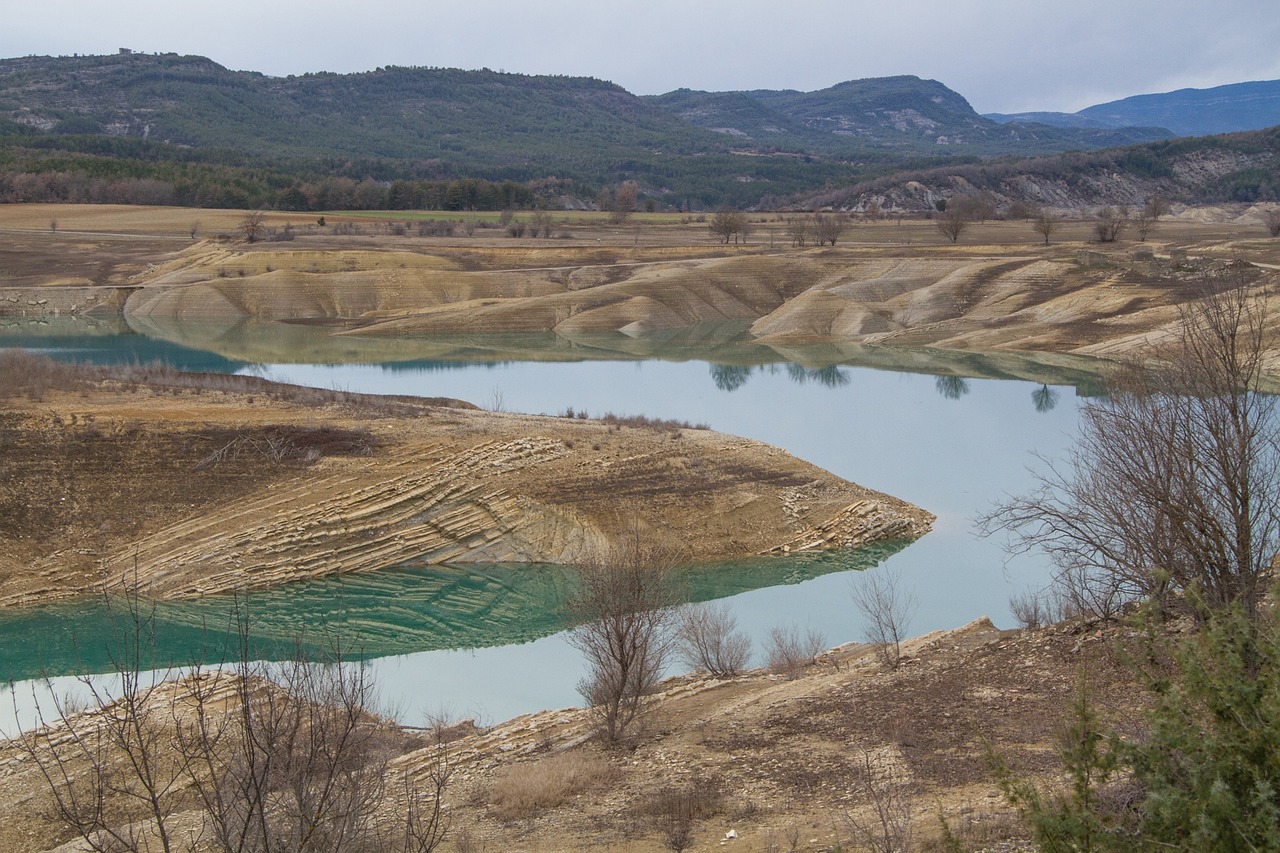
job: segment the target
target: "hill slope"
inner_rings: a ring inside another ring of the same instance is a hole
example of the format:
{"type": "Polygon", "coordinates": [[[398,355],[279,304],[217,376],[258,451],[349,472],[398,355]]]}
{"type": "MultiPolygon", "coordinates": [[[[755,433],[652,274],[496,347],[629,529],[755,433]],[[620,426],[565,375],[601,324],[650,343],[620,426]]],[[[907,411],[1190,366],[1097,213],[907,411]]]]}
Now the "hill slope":
{"type": "Polygon", "coordinates": [[[1148,198],[1159,195],[1170,201],[1192,204],[1232,202],[1270,202],[1280,200],[1280,126],[1266,130],[1167,141],[1087,153],[1073,152],[1038,158],[952,166],[904,172],[815,196],[807,200],[808,205],[860,210],[873,203],[887,210],[931,210],[938,200],[963,195],[986,194],[997,207],[1018,202],[1061,208],[1087,208],[1105,204],[1142,205],[1148,198]]]}
{"type": "Polygon", "coordinates": [[[761,145],[778,145],[830,152],[850,152],[860,148],[887,149],[909,154],[963,153],[967,154],[1042,153],[1082,148],[1097,148],[1165,138],[1172,134],[1159,128],[1065,127],[1001,125],[977,114],[962,96],[938,82],[911,76],[851,80],[818,91],[764,90],[733,92],[700,92],[683,89],[652,98],[652,102],[702,128],[761,145]]]}

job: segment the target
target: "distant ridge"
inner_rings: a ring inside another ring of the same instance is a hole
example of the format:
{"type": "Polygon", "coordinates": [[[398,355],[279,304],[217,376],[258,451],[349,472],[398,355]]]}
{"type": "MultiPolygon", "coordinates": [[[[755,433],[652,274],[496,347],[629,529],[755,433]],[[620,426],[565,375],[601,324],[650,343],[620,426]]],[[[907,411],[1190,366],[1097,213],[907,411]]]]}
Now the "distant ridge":
{"type": "Polygon", "coordinates": [[[1033,122],[1063,127],[1115,128],[1125,126],[1148,126],[1166,128],[1176,136],[1199,136],[1269,128],[1280,124],[1280,80],[1237,83],[1203,89],[1188,88],[1170,92],[1138,95],[1086,108],[1075,113],[1033,112],[1010,114],[991,113],[984,116],[998,122],[1024,124],[1033,122]]]}

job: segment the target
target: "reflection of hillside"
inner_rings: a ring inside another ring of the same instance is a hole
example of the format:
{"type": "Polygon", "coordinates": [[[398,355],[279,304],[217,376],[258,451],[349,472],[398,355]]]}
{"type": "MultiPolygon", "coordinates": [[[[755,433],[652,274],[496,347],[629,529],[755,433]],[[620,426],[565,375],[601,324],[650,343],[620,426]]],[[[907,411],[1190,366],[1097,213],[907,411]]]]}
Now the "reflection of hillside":
{"type": "MultiPolygon", "coordinates": [[[[557,632],[565,626],[559,610],[567,584],[563,567],[521,565],[396,570],[344,576],[334,580],[296,583],[254,593],[246,600],[254,635],[253,656],[278,659],[293,651],[296,637],[317,652],[339,637],[346,655],[369,658],[448,648],[472,648],[526,642],[557,632]]],[[[0,635],[30,638],[27,642],[0,645],[0,679],[22,680],[35,677],[111,670],[106,648],[114,626],[100,599],[82,603],[0,612],[0,635]]],[[[884,543],[852,551],[786,558],[761,558],[729,565],[717,564],[690,569],[685,593],[691,602],[719,598],[769,586],[797,583],[830,573],[871,568],[909,544],[905,541],[884,543]]],[[[185,665],[197,660],[215,663],[227,657],[226,631],[235,600],[224,595],[182,602],[161,602],[156,608],[156,668],[185,665]]]]}
{"type": "Polygon", "coordinates": [[[20,348],[46,352],[56,357],[72,358],[77,361],[102,364],[161,361],[189,371],[233,372],[244,366],[242,361],[226,358],[215,351],[178,340],[135,333],[121,317],[62,316],[42,318],[38,320],[7,320],[0,325],[0,348],[20,348]]]}
{"type": "Polygon", "coordinates": [[[699,360],[712,362],[714,383],[725,391],[742,386],[756,366],[788,363],[803,368],[789,372],[796,380],[840,386],[840,368],[845,366],[973,378],[1013,379],[1051,385],[1074,385],[1081,393],[1092,393],[1105,362],[1087,357],[1047,353],[997,352],[981,353],[924,347],[908,348],[835,342],[809,345],[760,343],[753,338],[744,323],[703,324],[631,336],[619,332],[562,334],[553,332],[455,335],[426,337],[348,336],[326,326],[244,320],[190,322],[175,318],[129,316],[129,325],[141,334],[218,354],[230,360],[255,363],[384,364],[390,369],[440,368],[449,363],[655,359],[673,361],[699,360]]]}

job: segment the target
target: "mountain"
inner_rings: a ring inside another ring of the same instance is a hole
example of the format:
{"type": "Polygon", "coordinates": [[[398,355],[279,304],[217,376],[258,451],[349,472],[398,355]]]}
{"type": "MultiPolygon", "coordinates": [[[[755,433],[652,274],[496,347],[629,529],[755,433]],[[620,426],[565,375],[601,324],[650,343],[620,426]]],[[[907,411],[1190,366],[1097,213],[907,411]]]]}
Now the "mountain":
{"type": "Polygon", "coordinates": [[[1263,130],[1178,139],[1092,152],[1073,152],[1037,158],[1015,159],[905,171],[806,197],[805,206],[860,210],[932,211],[938,201],[963,196],[982,196],[996,209],[1019,205],[1082,209],[1117,203],[1138,207],[1154,196],[1185,204],[1280,202],[1280,126],[1263,130]]]}
{"type": "Polygon", "coordinates": [[[1280,124],[1280,80],[1237,83],[1205,89],[1188,88],[1166,93],[1139,95],[1086,108],[1076,113],[1037,112],[1010,114],[987,114],[987,118],[1003,123],[1036,123],[1067,127],[1117,128],[1123,126],[1153,126],[1166,128],[1178,136],[1197,136],[1263,129],[1280,124]]]}
{"type": "MultiPolygon", "coordinates": [[[[778,90],[702,92],[685,89],[644,99],[597,78],[393,66],[355,74],[316,73],[281,78],[227,68],[205,57],[121,52],[113,56],[31,57],[0,60],[0,201],[88,201],[308,210],[376,209],[473,209],[594,204],[601,190],[628,180],[639,183],[640,203],[658,208],[777,207],[840,193],[906,169],[954,171],[1059,152],[1104,149],[1168,137],[1158,126],[1110,126],[1125,119],[1113,109],[1091,108],[1064,128],[1045,121],[1000,124],[975,112],[965,98],[936,81],[904,76],[849,81],[813,92],[778,90]]],[[[1230,177],[1219,189],[1182,189],[1191,194],[1270,192],[1269,159],[1260,179],[1230,177]]],[[[1137,118],[1164,121],[1167,115],[1140,98],[1126,100],[1137,118]]],[[[1223,115],[1247,101],[1241,88],[1232,98],[1214,100],[1223,115]]],[[[1165,154],[1147,152],[1136,160],[1163,168],[1165,154]]],[[[1253,108],[1268,102],[1267,90],[1255,90],[1253,108]]]]}
{"type": "Polygon", "coordinates": [[[772,90],[705,92],[683,89],[647,99],[697,127],[726,135],[741,144],[790,147],[843,154],[865,148],[894,150],[919,155],[936,154],[941,151],[979,155],[1043,153],[1083,148],[1092,149],[1166,138],[1173,134],[1160,128],[1119,128],[1100,124],[1072,128],[1041,125],[1004,126],[975,112],[965,98],[939,82],[910,76],[854,80],[816,91],[772,90]]]}

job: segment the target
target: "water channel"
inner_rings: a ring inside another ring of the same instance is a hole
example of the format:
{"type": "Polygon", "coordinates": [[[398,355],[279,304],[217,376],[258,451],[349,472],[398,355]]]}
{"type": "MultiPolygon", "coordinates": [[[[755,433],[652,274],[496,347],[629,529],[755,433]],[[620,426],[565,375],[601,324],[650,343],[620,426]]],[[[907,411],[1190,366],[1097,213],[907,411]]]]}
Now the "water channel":
{"type": "MultiPolygon", "coordinates": [[[[1052,460],[1071,444],[1077,426],[1079,395],[1094,388],[1093,365],[1082,359],[980,356],[927,350],[827,346],[785,349],[760,347],[739,329],[711,328],[638,339],[620,335],[567,341],[554,335],[440,340],[335,338],[328,330],[281,325],[143,329],[68,323],[0,329],[0,347],[22,346],[64,358],[104,362],[160,359],[188,369],[252,373],[280,381],[353,391],[455,397],[512,411],[558,413],[567,409],[681,419],[774,444],[837,475],[916,503],[938,516],[933,533],[910,545],[895,543],[851,553],[696,567],[688,586],[694,599],[725,599],[760,651],[771,627],[791,625],[820,631],[832,645],[861,638],[861,625],[849,591],[861,569],[897,571],[919,602],[912,633],[957,626],[985,614],[1008,627],[1010,595],[1046,584],[1050,568],[1038,554],[1008,559],[999,540],[977,537],[971,521],[1003,496],[1028,489],[1034,453],[1052,460]]],[[[286,587],[250,598],[262,655],[278,654],[302,629],[315,638],[334,628],[369,660],[383,699],[407,723],[441,711],[491,722],[534,710],[578,704],[579,658],[558,628],[559,569],[548,566],[407,567],[389,572],[286,587]]],[[[0,677],[28,680],[41,671],[59,674],[53,689],[68,690],[71,670],[105,668],[99,649],[110,622],[95,603],[0,612],[0,677]]],[[[210,649],[230,606],[224,598],[161,605],[155,615],[161,645],[178,664],[200,649],[210,649]]],[[[15,687],[19,717],[30,717],[31,684],[15,687]]]]}

